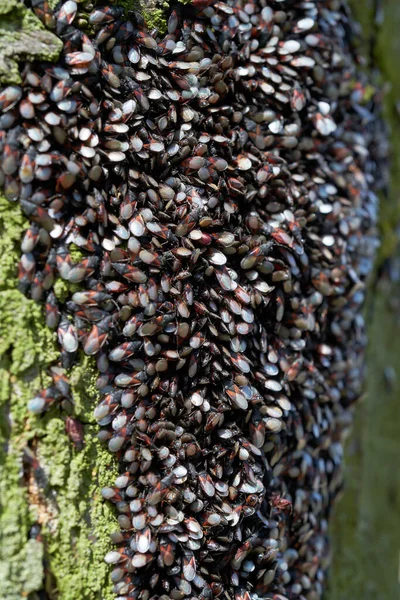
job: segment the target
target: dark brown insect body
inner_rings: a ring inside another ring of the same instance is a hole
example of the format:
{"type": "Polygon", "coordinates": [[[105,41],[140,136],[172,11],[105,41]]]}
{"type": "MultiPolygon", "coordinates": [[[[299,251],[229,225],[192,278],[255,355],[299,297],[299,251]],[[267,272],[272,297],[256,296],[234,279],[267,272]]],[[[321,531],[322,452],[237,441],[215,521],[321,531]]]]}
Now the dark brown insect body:
{"type": "Polygon", "coordinates": [[[72,417],[68,416],[65,423],[66,432],[69,438],[73,443],[77,450],[82,450],[84,443],[84,429],[83,425],[79,420],[72,417]]]}

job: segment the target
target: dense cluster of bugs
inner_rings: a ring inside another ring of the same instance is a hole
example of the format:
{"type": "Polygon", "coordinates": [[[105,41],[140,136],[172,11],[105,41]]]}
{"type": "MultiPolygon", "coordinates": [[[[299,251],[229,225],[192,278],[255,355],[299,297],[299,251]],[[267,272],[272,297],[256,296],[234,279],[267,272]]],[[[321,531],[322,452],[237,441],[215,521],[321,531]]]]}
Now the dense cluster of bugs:
{"type": "MultiPolygon", "coordinates": [[[[376,161],[384,143],[376,125],[375,94],[357,68],[348,13],[343,1],[232,0],[171,7],[166,36],[147,30],[140,15],[109,6],[88,7],[69,0],[52,12],[44,2],[32,2],[33,9],[64,41],[58,64],[25,64],[22,87],[10,86],[0,92],[1,183],[9,200],[18,201],[32,224],[23,239],[19,278],[23,290],[46,305],[47,325],[57,330],[63,361],[52,369],[54,384],[31,401],[30,408],[38,414],[71,395],[65,372],[80,351],[97,359],[100,402],[94,413],[101,428],[99,435],[120,463],[120,476],[101,493],[117,507],[120,530],[111,535],[117,547],[106,556],[119,600],[162,598],[313,600],[321,599],[329,557],[326,519],[341,483],[342,433],[351,419],[349,408],[362,389],[365,336],[361,307],[376,245],[376,197],[372,191],[380,177],[376,161]],[[70,287],[66,299],[57,296],[54,284],[58,277],[70,287]]],[[[79,443],[76,423],[70,418],[69,428],[79,443]]]]}

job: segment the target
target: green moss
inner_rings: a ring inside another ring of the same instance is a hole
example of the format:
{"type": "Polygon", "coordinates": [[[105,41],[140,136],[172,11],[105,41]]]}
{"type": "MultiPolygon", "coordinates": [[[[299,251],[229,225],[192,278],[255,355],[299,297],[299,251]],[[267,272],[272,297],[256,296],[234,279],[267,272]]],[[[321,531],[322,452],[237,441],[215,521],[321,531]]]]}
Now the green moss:
{"type": "MultiPolygon", "coordinates": [[[[54,292],[57,298],[61,302],[65,302],[73,293],[78,292],[80,288],[79,284],[74,284],[60,278],[55,281],[54,287],[54,292]]],[[[71,244],[70,252],[71,258],[74,263],[78,263],[84,259],[86,255],[80,250],[80,248],[73,244],[71,244]]]]}
{"type": "MultiPolygon", "coordinates": [[[[161,35],[165,33],[167,27],[165,15],[165,11],[162,7],[162,9],[157,9],[150,13],[145,16],[146,23],[149,29],[153,29],[154,28],[158,29],[158,30],[161,35]]],[[[166,7],[167,9],[167,4],[166,7]]]]}
{"type": "Polygon", "coordinates": [[[27,223],[17,207],[0,197],[0,356],[0,600],[18,600],[46,586],[49,597],[53,598],[56,591],[58,600],[112,600],[109,568],[102,559],[110,546],[109,533],[117,528],[116,518],[112,510],[100,497],[100,488],[111,483],[116,476],[116,464],[109,452],[101,445],[96,436],[98,427],[93,422],[92,413],[96,400],[96,371],[93,361],[85,357],[72,369],[70,377],[75,405],[74,416],[84,422],[85,442],[82,451],[75,449],[65,432],[65,414],[56,406],[43,416],[28,414],[27,403],[49,380],[46,370],[58,357],[55,334],[45,326],[42,307],[22,295],[16,288],[16,265],[20,254],[19,243],[27,223]],[[24,451],[29,446],[42,468],[36,482],[31,468],[23,461],[24,451]],[[38,522],[42,524],[41,538],[30,539],[31,526],[38,522]]]}
{"type": "Polygon", "coordinates": [[[70,255],[73,262],[78,263],[82,261],[86,256],[79,247],[72,243],[71,245],[70,243],[69,249],[70,255]]]}
{"type": "Polygon", "coordinates": [[[137,4],[136,9],[142,14],[147,26],[149,30],[156,28],[161,36],[165,34],[167,29],[167,23],[169,3],[167,0],[140,0],[137,4]]]}
{"type": "Polygon", "coordinates": [[[86,358],[82,364],[72,370],[71,381],[76,407],[75,415],[85,423],[84,430],[85,434],[83,451],[78,452],[70,443],[66,443],[64,421],[59,418],[49,418],[44,429],[39,449],[40,460],[47,466],[50,489],[57,491],[57,527],[54,535],[49,531],[46,540],[51,569],[56,578],[58,592],[63,600],[74,600],[78,598],[84,600],[113,598],[109,583],[109,568],[104,562],[104,555],[110,548],[109,533],[117,528],[115,516],[110,506],[103,502],[100,493],[101,488],[113,481],[117,473],[113,458],[107,450],[101,446],[96,437],[98,426],[87,422],[86,419],[91,419],[96,396],[95,389],[96,370],[86,358]]]}
{"type": "Polygon", "coordinates": [[[4,84],[17,83],[21,81],[18,64],[21,60],[47,60],[52,61],[56,60],[62,48],[62,42],[51,32],[46,30],[44,26],[32,11],[27,8],[18,0],[2,0],[0,8],[0,81],[4,84]]]}
{"type": "Polygon", "coordinates": [[[54,292],[57,298],[61,302],[65,302],[69,296],[80,289],[79,285],[68,282],[59,278],[56,281],[54,285],[54,292]]]}
{"type": "Polygon", "coordinates": [[[123,8],[124,12],[126,13],[132,10],[140,10],[140,0],[113,0],[112,4],[115,4],[123,8]]]}
{"type": "Polygon", "coordinates": [[[10,204],[7,200],[0,196],[0,227],[7,220],[7,235],[0,235],[0,254],[1,258],[0,265],[0,289],[4,289],[10,279],[14,279],[16,274],[16,265],[18,261],[18,247],[21,237],[21,233],[27,226],[27,221],[19,210],[10,210],[10,204]]]}

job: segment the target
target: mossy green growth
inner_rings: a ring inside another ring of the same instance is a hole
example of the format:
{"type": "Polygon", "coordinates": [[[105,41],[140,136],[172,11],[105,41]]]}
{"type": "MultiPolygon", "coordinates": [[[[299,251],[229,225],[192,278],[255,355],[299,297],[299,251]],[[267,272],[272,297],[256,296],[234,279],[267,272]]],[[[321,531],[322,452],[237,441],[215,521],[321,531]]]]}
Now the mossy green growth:
{"type": "Polygon", "coordinates": [[[54,285],[54,292],[57,298],[61,302],[65,302],[69,296],[76,292],[80,290],[80,286],[77,284],[71,283],[67,281],[63,280],[59,278],[56,281],[54,285]]]}
{"type": "Polygon", "coordinates": [[[86,256],[79,247],[72,243],[69,247],[69,250],[71,258],[74,263],[78,263],[82,261],[85,257],[86,256]]]}
{"type": "Polygon", "coordinates": [[[156,28],[161,36],[166,32],[167,26],[165,15],[165,9],[157,9],[152,12],[145,15],[145,18],[147,26],[150,30],[156,28]]]}
{"type": "Polygon", "coordinates": [[[58,512],[56,533],[47,537],[47,550],[52,573],[56,576],[58,596],[64,600],[112,599],[114,596],[111,592],[109,579],[110,569],[104,562],[104,556],[111,547],[109,534],[118,528],[115,516],[109,504],[103,501],[100,492],[101,488],[113,482],[117,474],[115,460],[96,438],[98,427],[94,422],[92,414],[97,393],[95,385],[97,371],[93,360],[84,357],[79,366],[73,368],[70,377],[75,405],[74,416],[84,422],[85,444],[81,452],[76,451],[70,442],[66,443],[64,422],[61,418],[49,418],[40,446],[40,457],[48,467],[50,489],[58,490],[56,498],[58,512]]]}
{"type": "Polygon", "coordinates": [[[102,558],[111,546],[108,534],[117,528],[117,521],[111,507],[102,501],[100,487],[111,484],[116,475],[116,464],[109,452],[101,445],[96,436],[98,428],[93,421],[92,413],[96,400],[96,369],[92,360],[85,357],[71,370],[70,377],[74,400],[74,416],[84,423],[84,448],[79,452],[67,437],[65,429],[65,414],[56,406],[43,416],[28,414],[26,402],[51,381],[45,371],[58,357],[55,334],[45,326],[42,307],[20,293],[16,286],[16,268],[20,252],[19,245],[26,223],[17,206],[0,197],[0,380],[0,600],[19,600],[24,597],[34,598],[37,591],[45,588],[49,598],[63,600],[111,600],[112,594],[108,567],[102,558]],[[41,525],[41,537],[31,535],[35,524],[41,525]]]}
{"type": "MultiPolygon", "coordinates": [[[[160,35],[166,34],[167,28],[167,24],[169,4],[168,0],[136,0],[135,10],[138,10],[142,15],[149,30],[156,28],[160,35]]],[[[118,3],[122,5],[123,1],[118,3]]]]}
{"type": "MultiPolygon", "coordinates": [[[[149,30],[156,28],[160,35],[164,35],[167,30],[168,11],[171,3],[167,0],[114,0],[114,3],[121,7],[126,11],[135,10],[141,13],[149,30]]],[[[190,4],[193,0],[178,0],[182,4],[190,4]]]]}
{"type": "Polygon", "coordinates": [[[48,31],[34,13],[18,0],[1,0],[0,5],[0,82],[4,84],[19,84],[21,80],[18,63],[24,60],[44,60],[53,61],[57,59],[62,47],[62,42],[52,32],[48,31]]]}

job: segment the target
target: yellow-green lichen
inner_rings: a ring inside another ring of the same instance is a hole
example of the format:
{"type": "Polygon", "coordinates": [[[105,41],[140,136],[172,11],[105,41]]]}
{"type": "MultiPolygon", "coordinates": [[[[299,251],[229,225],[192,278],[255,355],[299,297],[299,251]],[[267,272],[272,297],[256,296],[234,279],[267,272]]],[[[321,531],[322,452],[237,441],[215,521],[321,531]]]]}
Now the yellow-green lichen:
{"type": "Polygon", "coordinates": [[[147,17],[146,23],[150,30],[151,29],[156,28],[160,34],[164,34],[166,30],[166,26],[165,13],[163,9],[157,9],[152,14],[147,17]]]}
{"type": "Polygon", "coordinates": [[[78,263],[84,259],[86,255],[85,255],[79,247],[72,243],[69,247],[69,251],[71,258],[73,262],[78,263]]]}
{"type": "Polygon", "coordinates": [[[59,278],[56,281],[54,285],[54,292],[57,298],[61,302],[65,302],[69,296],[71,296],[74,292],[79,291],[80,288],[78,284],[74,284],[59,278]]]}
{"type": "Polygon", "coordinates": [[[157,29],[160,35],[165,34],[167,29],[167,20],[168,16],[169,2],[165,0],[139,0],[137,8],[143,17],[149,30],[157,29]]]}
{"type": "Polygon", "coordinates": [[[45,587],[49,597],[64,600],[109,600],[113,597],[108,567],[102,558],[110,547],[109,533],[117,528],[116,518],[110,506],[101,499],[100,489],[114,480],[117,467],[113,458],[97,439],[97,425],[93,423],[92,413],[96,400],[96,370],[92,360],[84,358],[71,370],[70,377],[74,400],[74,416],[84,423],[84,448],[79,452],[67,437],[65,429],[65,415],[57,405],[42,417],[27,413],[27,401],[50,382],[46,370],[59,357],[54,333],[45,326],[42,307],[24,296],[16,287],[16,268],[20,252],[19,243],[27,222],[16,205],[0,198],[0,391],[0,600],[19,600],[45,587]],[[27,449],[40,466],[40,472],[35,479],[34,468],[24,458],[27,449]],[[30,537],[32,525],[41,524],[40,538],[30,537]]]}

